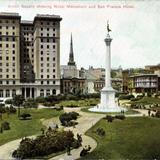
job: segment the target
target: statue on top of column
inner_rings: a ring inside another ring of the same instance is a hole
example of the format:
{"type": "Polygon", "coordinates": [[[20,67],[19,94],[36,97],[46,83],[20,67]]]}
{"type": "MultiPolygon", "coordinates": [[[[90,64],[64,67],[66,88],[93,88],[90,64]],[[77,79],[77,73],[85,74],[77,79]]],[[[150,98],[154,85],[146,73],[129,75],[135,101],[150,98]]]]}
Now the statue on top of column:
{"type": "Polygon", "coordinates": [[[107,19],[107,30],[109,35],[109,32],[111,32],[111,29],[109,27],[109,21],[107,19]]]}

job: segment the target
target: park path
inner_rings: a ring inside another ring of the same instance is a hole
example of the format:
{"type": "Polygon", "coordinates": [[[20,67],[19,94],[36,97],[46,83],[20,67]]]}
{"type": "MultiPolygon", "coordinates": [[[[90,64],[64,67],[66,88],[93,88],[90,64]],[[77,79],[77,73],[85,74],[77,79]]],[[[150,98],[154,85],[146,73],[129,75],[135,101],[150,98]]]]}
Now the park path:
{"type": "MultiPolygon", "coordinates": [[[[95,149],[97,145],[96,141],[92,138],[88,136],[85,135],[85,132],[98,122],[99,120],[105,116],[105,114],[100,114],[84,112],[80,111],[80,108],[64,108],[65,112],[75,111],[79,113],[80,115],[81,116],[77,119],[78,125],[76,125],[76,128],[70,127],[65,128],[65,130],[72,130],[75,135],[78,133],[82,135],[83,142],[82,143],[82,147],[75,149],[71,151],[71,156],[69,156],[65,153],[55,157],[54,157],[49,160],[73,160],[78,159],[81,151],[84,146],[89,145],[91,146],[91,151],[95,149]]],[[[0,146],[0,159],[4,159],[8,160],[9,159],[13,159],[12,156],[11,157],[13,151],[17,148],[18,148],[19,143],[21,140],[22,139],[19,139],[12,141],[0,146]]],[[[143,115],[148,116],[148,110],[136,109],[135,110],[140,112],[140,114],[129,115],[126,117],[130,117],[132,116],[136,117],[145,116],[143,115]]],[[[59,125],[58,117],[57,119],[53,118],[46,120],[43,121],[43,124],[47,126],[53,123],[58,123],[59,125]]],[[[31,136],[34,137],[36,136],[31,136]]]]}

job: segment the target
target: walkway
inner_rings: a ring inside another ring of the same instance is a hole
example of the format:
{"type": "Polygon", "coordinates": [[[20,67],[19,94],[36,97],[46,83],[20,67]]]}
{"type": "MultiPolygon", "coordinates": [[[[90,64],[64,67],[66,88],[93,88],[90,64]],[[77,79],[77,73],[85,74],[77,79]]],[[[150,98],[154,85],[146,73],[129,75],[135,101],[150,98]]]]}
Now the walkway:
{"type": "MultiPolygon", "coordinates": [[[[82,135],[83,142],[82,145],[83,147],[87,145],[90,145],[92,149],[91,150],[91,151],[95,149],[97,145],[96,141],[90,137],[86,136],[85,133],[85,132],[98,122],[99,120],[105,116],[105,114],[100,114],[84,112],[80,111],[80,109],[78,108],[64,108],[64,109],[66,112],[75,111],[79,113],[80,115],[81,116],[77,119],[78,125],[76,125],[76,128],[70,127],[64,129],[67,130],[72,130],[76,136],[77,132],[78,133],[82,135]]],[[[12,152],[17,148],[21,139],[19,139],[7,143],[1,146],[0,147],[0,159],[13,159],[11,156],[12,152]]],[[[49,160],[74,160],[79,158],[80,153],[82,149],[82,147],[78,148],[71,151],[71,156],[68,156],[66,153],[52,158],[49,160]]],[[[143,116],[148,116],[148,112],[147,110],[143,110],[137,109],[135,110],[140,112],[140,114],[128,115],[128,117],[132,116],[136,117],[143,116]]],[[[55,122],[55,118],[51,118],[51,119],[43,121],[43,124],[47,126],[52,123],[59,123],[58,118],[55,122]]]]}

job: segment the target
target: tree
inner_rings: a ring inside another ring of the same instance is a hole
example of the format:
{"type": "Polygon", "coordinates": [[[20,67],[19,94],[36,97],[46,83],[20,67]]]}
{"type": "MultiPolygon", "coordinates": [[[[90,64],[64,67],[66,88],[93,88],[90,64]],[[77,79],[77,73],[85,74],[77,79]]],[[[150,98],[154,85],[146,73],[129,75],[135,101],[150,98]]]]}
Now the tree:
{"type": "Polygon", "coordinates": [[[20,117],[20,107],[23,103],[25,99],[24,98],[22,95],[16,95],[13,99],[13,105],[17,106],[18,108],[18,117],[20,117]]]}

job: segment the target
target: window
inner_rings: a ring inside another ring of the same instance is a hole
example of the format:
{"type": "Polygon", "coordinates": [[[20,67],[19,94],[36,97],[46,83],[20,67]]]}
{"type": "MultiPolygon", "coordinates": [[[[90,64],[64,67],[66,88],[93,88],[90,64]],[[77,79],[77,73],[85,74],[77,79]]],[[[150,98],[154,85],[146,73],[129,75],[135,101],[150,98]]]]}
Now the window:
{"type": "Polygon", "coordinates": [[[15,66],[15,63],[13,63],[12,66],[15,66]]]}
{"type": "Polygon", "coordinates": [[[55,45],[53,45],[53,49],[55,49],[55,45]]]}
{"type": "Polygon", "coordinates": [[[16,95],[16,90],[13,89],[12,92],[12,97],[15,97],[16,95]]]}
{"type": "Polygon", "coordinates": [[[6,84],[9,84],[9,81],[6,81],[6,84]]]}
{"type": "Polygon", "coordinates": [[[46,90],[46,96],[49,96],[50,94],[50,90],[46,90]]]}
{"type": "Polygon", "coordinates": [[[15,54],[15,50],[14,51],[13,49],[12,54],[15,54]]]}
{"type": "Polygon", "coordinates": [[[0,75],[0,78],[2,78],[2,75],[0,75]]]}
{"type": "Polygon", "coordinates": [[[43,78],[43,75],[41,75],[41,78],[43,78]]]}
{"type": "Polygon", "coordinates": [[[9,69],[7,67],[6,72],[9,72],[9,69]]]}
{"type": "Polygon", "coordinates": [[[6,66],[9,66],[9,63],[6,63],[6,66]]]}
{"type": "Polygon", "coordinates": [[[43,39],[41,37],[41,42],[43,42],[43,39]]]}
{"type": "Polygon", "coordinates": [[[49,39],[47,39],[47,42],[49,42],[49,39]]]}
{"type": "Polygon", "coordinates": [[[55,81],[53,81],[53,84],[55,84],[55,81]]]}
{"type": "Polygon", "coordinates": [[[12,35],[15,35],[15,32],[13,32],[12,35]]]}
{"type": "Polygon", "coordinates": [[[6,90],[6,97],[10,97],[10,90],[6,90]]]}
{"type": "Polygon", "coordinates": [[[49,63],[47,63],[47,67],[49,67],[49,63]]]}
{"type": "Polygon", "coordinates": [[[12,69],[12,72],[15,72],[15,69],[12,69]]]}
{"type": "Polygon", "coordinates": [[[41,28],[41,31],[43,31],[43,28],[41,28]]]}
{"type": "Polygon", "coordinates": [[[9,57],[7,55],[6,60],[9,60],[9,57]]]}
{"type": "Polygon", "coordinates": [[[15,37],[14,38],[13,36],[12,41],[15,41],[15,37]]]}
{"type": "Polygon", "coordinates": [[[9,78],[9,75],[6,75],[6,78],[9,78]]]}
{"type": "Polygon", "coordinates": [[[54,88],[52,91],[53,96],[54,95],[56,95],[56,90],[54,88]]]}
{"type": "Polygon", "coordinates": [[[49,61],[49,57],[47,57],[47,61],[49,61]]]}
{"type": "Polygon", "coordinates": [[[43,67],[43,63],[41,63],[41,67],[43,67]]]}
{"type": "Polygon", "coordinates": [[[47,33],[47,37],[49,37],[49,33],[47,33]]]}
{"type": "Polygon", "coordinates": [[[43,81],[41,81],[41,84],[43,84],[43,81]]]}
{"type": "Polygon", "coordinates": [[[53,31],[55,31],[55,28],[53,28],[53,31]]]}
{"type": "Polygon", "coordinates": [[[3,84],[3,81],[0,81],[0,84],[3,84]]]}
{"type": "Polygon", "coordinates": [[[55,72],[55,69],[53,69],[53,72],[55,72]]]}
{"type": "Polygon", "coordinates": [[[55,57],[53,57],[53,61],[55,61],[55,57]]]}
{"type": "Polygon", "coordinates": [[[0,35],[2,35],[2,32],[0,32],[0,35]]]}
{"type": "Polygon", "coordinates": [[[9,46],[9,44],[6,44],[6,48],[10,47],[9,46]]]}
{"type": "Polygon", "coordinates": [[[15,26],[13,26],[12,29],[15,29],[15,26]]]}
{"type": "Polygon", "coordinates": [[[47,75],[47,78],[49,78],[49,75],[47,75]]]}
{"type": "Polygon", "coordinates": [[[55,43],[55,39],[53,39],[53,43],[55,43]]]}
{"type": "Polygon", "coordinates": [[[43,69],[41,69],[41,72],[43,72],[43,69]]]}
{"type": "Polygon", "coordinates": [[[55,75],[53,75],[53,78],[55,78],[55,75]]]}
{"type": "Polygon", "coordinates": [[[0,44],[0,47],[2,47],[2,44],[0,44]]]}
{"type": "Polygon", "coordinates": [[[43,55],[43,51],[41,51],[41,55],[43,55]]]}
{"type": "Polygon", "coordinates": [[[2,60],[2,57],[0,57],[0,60],[2,60]]]}
{"type": "Polygon", "coordinates": [[[15,61],[15,57],[11,58],[14,60],[12,61],[15,61]]]}
{"type": "Polygon", "coordinates": [[[47,84],[49,84],[49,81],[47,81],[47,84]]]}
{"type": "Polygon", "coordinates": [[[2,68],[0,68],[0,72],[2,72],[2,68]]]}
{"type": "Polygon", "coordinates": [[[43,97],[44,97],[44,90],[42,88],[40,91],[40,96],[43,97]]]}
{"type": "Polygon", "coordinates": [[[15,44],[13,44],[13,48],[15,48],[15,44]]]}
{"type": "Polygon", "coordinates": [[[47,45],[47,49],[49,49],[49,45],[47,45]]]}
{"type": "Polygon", "coordinates": [[[47,69],[47,72],[49,72],[49,69],[47,69]]]}
{"type": "Polygon", "coordinates": [[[6,26],[6,29],[8,29],[8,26],[6,26]]]}
{"type": "Polygon", "coordinates": [[[41,61],[43,61],[43,57],[41,57],[41,61]]]}
{"type": "Polygon", "coordinates": [[[7,42],[9,40],[7,36],[6,39],[7,42]]]}
{"type": "Polygon", "coordinates": [[[3,97],[3,90],[0,90],[0,97],[3,97]]]}
{"type": "Polygon", "coordinates": [[[41,33],[41,36],[43,36],[43,33],[41,33]]]}
{"type": "Polygon", "coordinates": [[[15,81],[13,81],[13,84],[15,84],[15,81]]]}
{"type": "Polygon", "coordinates": [[[13,75],[13,78],[15,78],[15,75],[13,75]]]}
{"type": "Polygon", "coordinates": [[[48,25],[51,23],[47,22],[47,26],[48,25]]]}
{"type": "Polygon", "coordinates": [[[43,48],[43,45],[41,45],[41,48],[43,48]]]}
{"type": "Polygon", "coordinates": [[[47,31],[49,31],[49,28],[47,28],[47,31]]]}

